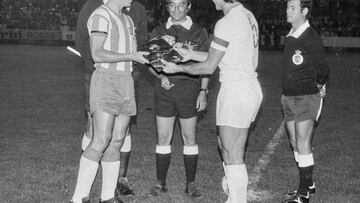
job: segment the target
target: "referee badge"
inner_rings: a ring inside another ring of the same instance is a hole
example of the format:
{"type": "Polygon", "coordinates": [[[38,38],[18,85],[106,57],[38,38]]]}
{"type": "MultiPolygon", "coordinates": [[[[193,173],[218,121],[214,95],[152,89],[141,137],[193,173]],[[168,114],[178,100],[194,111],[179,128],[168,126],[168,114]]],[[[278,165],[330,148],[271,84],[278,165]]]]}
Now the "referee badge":
{"type": "Polygon", "coordinates": [[[301,52],[300,50],[296,50],[294,55],[292,56],[292,60],[295,65],[299,65],[303,63],[304,59],[302,55],[301,56],[301,52]]]}

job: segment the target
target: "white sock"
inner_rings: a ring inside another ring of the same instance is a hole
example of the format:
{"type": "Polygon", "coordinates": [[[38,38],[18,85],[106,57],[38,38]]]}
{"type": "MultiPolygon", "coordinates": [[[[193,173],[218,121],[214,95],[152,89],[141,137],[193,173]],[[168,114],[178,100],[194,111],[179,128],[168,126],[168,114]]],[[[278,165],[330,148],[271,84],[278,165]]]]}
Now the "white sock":
{"type": "Polygon", "coordinates": [[[129,133],[126,137],[125,135],[124,142],[120,151],[121,152],[130,152],[131,150],[131,137],[129,133]]]}
{"type": "Polygon", "coordinates": [[[78,202],[82,202],[82,198],[87,197],[88,197],[94,180],[95,179],[98,168],[98,162],[93,161],[84,157],[85,156],[81,156],[78,175],[77,182],[74,194],[73,195],[72,200],[74,203],[78,202]]]}
{"type": "Polygon", "coordinates": [[[225,166],[229,192],[228,202],[231,203],[246,203],[247,201],[247,194],[248,176],[246,167],[245,163],[241,165],[229,165],[225,166]]]}
{"type": "Polygon", "coordinates": [[[113,198],[115,194],[115,191],[118,178],[120,165],[120,161],[110,162],[106,162],[102,161],[101,163],[102,167],[102,183],[101,196],[101,200],[104,201],[113,198]]]}
{"type": "Polygon", "coordinates": [[[91,138],[90,138],[86,135],[86,131],[83,136],[81,146],[83,151],[85,151],[89,144],[90,144],[91,140],[91,138]]]}
{"type": "Polygon", "coordinates": [[[306,167],[314,165],[314,158],[312,153],[305,155],[301,155],[299,154],[298,158],[299,162],[297,163],[299,163],[299,167],[306,167]]]}

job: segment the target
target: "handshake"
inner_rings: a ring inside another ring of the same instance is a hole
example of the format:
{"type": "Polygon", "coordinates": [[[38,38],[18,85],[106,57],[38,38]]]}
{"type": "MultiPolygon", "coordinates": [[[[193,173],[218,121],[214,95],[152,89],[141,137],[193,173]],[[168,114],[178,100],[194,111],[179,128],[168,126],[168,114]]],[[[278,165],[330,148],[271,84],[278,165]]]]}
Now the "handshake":
{"type": "Polygon", "coordinates": [[[150,53],[149,55],[144,56],[149,62],[152,67],[158,72],[161,72],[165,66],[161,61],[161,59],[165,60],[166,61],[175,63],[179,63],[184,59],[182,55],[175,48],[193,49],[193,47],[197,45],[193,42],[189,41],[187,41],[184,43],[177,42],[175,41],[175,37],[167,35],[164,36],[156,38],[154,38],[150,40],[144,45],[139,49],[142,51],[146,51],[150,53]]]}

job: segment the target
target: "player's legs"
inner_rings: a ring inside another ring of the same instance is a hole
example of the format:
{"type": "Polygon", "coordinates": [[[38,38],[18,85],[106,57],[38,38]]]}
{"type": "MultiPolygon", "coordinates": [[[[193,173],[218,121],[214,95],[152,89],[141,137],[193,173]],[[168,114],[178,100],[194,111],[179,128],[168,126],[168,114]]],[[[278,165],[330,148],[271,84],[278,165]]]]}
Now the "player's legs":
{"type": "Polygon", "coordinates": [[[311,119],[295,123],[296,139],[296,144],[299,154],[300,155],[304,155],[312,153],[311,148],[311,142],[314,126],[314,120],[311,119]]]}
{"type": "Polygon", "coordinates": [[[299,154],[296,139],[295,125],[295,121],[293,120],[291,121],[289,121],[285,122],[285,127],[286,127],[289,139],[289,142],[293,151],[295,161],[298,166],[298,156],[299,154]]]}
{"type": "Polygon", "coordinates": [[[311,147],[311,143],[315,120],[319,111],[321,103],[321,98],[316,94],[314,95],[308,95],[292,96],[288,97],[282,96],[282,103],[284,115],[285,120],[287,120],[287,127],[291,125],[291,134],[290,138],[294,144],[294,134],[295,136],[295,148],[293,145],[295,158],[298,163],[298,168],[300,176],[300,182],[297,191],[292,192],[292,191],[286,193],[285,199],[292,203],[294,199],[299,199],[299,198],[309,200],[309,194],[315,194],[315,186],[313,182],[312,177],[314,165],[314,159],[311,147]]]}
{"type": "Polygon", "coordinates": [[[313,154],[311,148],[311,142],[314,126],[314,120],[310,119],[308,120],[303,121],[299,122],[296,122],[295,126],[296,134],[296,138],[297,148],[299,153],[298,158],[299,163],[300,183],[298,188],[298,192],[302,195],[307,195],[308,190],[309,192],[309,186],[310,188],[313,184],[312,175],[313,174],[314,162],[313,154]]]}
{"type": "Polygon", "coordinates": [[[86,130],[86,136],[91,139],[93,134],[92,119],[91,113],[90,112],[86,112],[87,119],[86,130]]]}
{"type": "Polygon", "coordinates": [[[156,169],[157,181],[148,194],[152,196],[157,196],[162,193],[167,192],[166,183],[166,179],[171,157],[171,145],[170,145],[173,133],[173,129],[175,120],[175,116],[169,117],[163,117],[156,115],[156,122],[158,139],[156,147],[156,169]]]}
{"type": "MultiPolygon", "coordinates": [[[[132,146],[131,143],[130,126],[137,123],[137,115],[135,115],[131,117],[128,129],[127,130],[123,145],[121,149],[120,150],[120,160],[121,164],[120,166],[118,182],[117,189],[119,194],[127,196],[130,196],[135,194],[133,190],[132,191],[132,186],[130,186],[127,178],[127,173],[128,169],[132,146]]],[[[139,66],[142,64],[136,64],[133,70],[132,75],[134,82],[134,87],[135,99],[137,105],[138,103],[138,92],[140,84],[139,81],[140,72],[139,71],[139,66]]]]}
{"type": "Polygon", "coordinates": [[[84,100],[84,107],[86,119],[86,127],[84,135],[82,139],[82,151],[84,151],[89,144],[91,140],[93,134],[92,121],[92,117],[90,111],[90,106],[89,102],[90,96],[90,86],[92,73],[85,73],[84,76],[84,100]]]}
{"type": "Polygon", "coordinates": [[[112,136],[112,131],[114,123],[114,116],[108,113],[100,111],[93,112],[93,123],[94,131],[93,138],[89,145],[84,152],[81,157],[77,182],[74,194],[72,200],[74,203],[81,202],[82,198],[89,196],[90,190],[97,172],[99,162],[103,153],[108,146],[112,136]]]}
{"type": "Polygon", "coordinates": [[[119,179],[122,178],[126,178],[129,161],[130,156],[131,152],[131,141],[130,128],[129,126],[126,130],[126,135],[124,139],[124,142],[120,150],[120,154],[121,160],[120,158],[121,164],[119,174],[119,179]]]}
{"type": "Polygon", "coordinates": [[[196,142],[197,117],[195,116],[196,117],[186,118],[187,119],[181,118],[179,119],[181,128],[181,132],[184,144],[183,155],[185,169],[186,179],[186,187],[185,192],[189,194],[191,197],[200,198],[203,196],[195,184],[195,180],[197,168],[197,166],[199,154],[198,146],[196,142]]]}
{"type": "Polygon", "coordinates": [[[252,121],[254,121],[261,104],[263,94],[259,82],[256,80],[248,81],[222,82],[217,101],[216,122],[219,127],[220,133],[220,145],[222,157],[224,161],[224,169],[229,193],[228,202],[233,203],[246,202],[246,198],[248,179],[247,171],[244,159],[245,147],[248,135],[248,130],[252,121]]]}
{"type": "Polygon", "coordinates": [[[166,117],[156,116],[156,124],[157,128],[158,140],[156,148],[156,161],[157,175],[157,179],[163,187],[164,186],[166,185],[166,178],[168,170],[170,164],[171,154],[171,145],[170,145],[173,134],[174,127],[175,117],[166,117]]]}
{"type": "MultiPolygon", "coordinates": [[[[130,126],[129,126],[126,131],[126,136],[125,136],[123,144],[120,150],[120,163],[121,161],[120,167],[118,180],[117,189],[117,194],[127,196],[131,196],[135,195],[134,191],[132,189],[133,186],[130,186],[129,183],[127,176],[127,171],[128,169],[131,152],[131,143],[130,126]]],[[[132,119],[131,117],[130,124],[132,121],[133,117],[132,119]]]]}
{"type": "Polygon", "coordinates": [[[86,129],[82,139],[82,143],[81,145],[82,151],[84,151],[90,143],[92,138],[93,131],[92,124],[92,119],[91,114],[90,112],[86,112],[86,129]]]}
{"type": "Polygon", "coordinates": [[[114,127],[112,133],[112,137],[111,141],[109,145],[106,149],[103,155],[101,162],[103,171],[102,176],[103,176],[102,185],[101,196],[101,200],[104,201],[114,198],[119,172],[120,162],[120,148],[122,147],[130,119],[131,116],[119,115],[115,117],[114,127]]]}
{"type": "Polygon", "coordinates": [[[181,131],[182,138],[185,146],[195,146],[196,144],[196,135],[197,121],[197,117],[191,117],[193,118],[189,118],[183,119],[185,118],[179,118],[180,123],[181,131]]]}
{"type": "Polygon", "coordinates": [[[248,179],[247,170],[245,165],[244,160],[245,147],[248,135],[248,128],[237,128],[226,126],[219,126],[220,132],[220,137],[222,149],[222,154],[224,161],[224,166],[225,174],[229,191],[229,197],[227,202],[232,203],[239,203],[246,202],[246,198],[248,179]]]}
{"type": "Polygon", "coordinates": [[[166,178],[168,169],[170,164],[171,154],[171,145],[170,145],[173,134],[174,125],[176,112],[175,107],[172,96],[174,93],[174,89],[167,90],[161,87],[161,82],[157,81],[155,84],[155,108],[157,133],[156,158],[156,168],[157,182],[154,187],[151,188],[149,195],[156,196],[163,192],[168,191],[165,187],[166,183],[166,178]]]}
{"type": "Polygon", "coordinates": [[[219,126],[220,134],[220,138],[222,146],[222,155],[226,166],[227,165],[231,165],[244,164],[244,160],[245,146],[247,140],[248,132],[248,128],[237,128],[226,126],[219,126]]]}
{"type": "MultiPolygon", "coordinates": [[[[127,183],[127,178],[126,178],[131,151],[131,140],[130,129],[130,125],[135,124],[136,124],[137,120],[137,115],[133,115],[130,119],[129,127],[127,128],[126,135],[123,145],[120,151],[120,158],[121,164],[119,174],[119,182],[127,183]]],[[[139,64],[137,64],[135,68],[133,70],[132,75],[134,82],[134,92],[135,96],[136,104],[138,103],[138,99],[139,81],[139,75],[140,73],[138,69],[139,64]]]]}

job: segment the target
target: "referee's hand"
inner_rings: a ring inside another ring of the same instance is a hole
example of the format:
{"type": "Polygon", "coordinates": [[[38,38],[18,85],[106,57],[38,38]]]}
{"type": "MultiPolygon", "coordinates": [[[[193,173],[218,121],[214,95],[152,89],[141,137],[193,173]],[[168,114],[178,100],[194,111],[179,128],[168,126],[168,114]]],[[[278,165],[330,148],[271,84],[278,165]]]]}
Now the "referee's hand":
{"type": "Polygon", "coordinates": [[[319,94],[321,98],[324,98],[326,95],[326,85],[325,84],[323,85],[318,84],[317,86],[319,89],[319,94]]]}
{"type": "Polygon", "coordinates": [[[174,63],[165,61],[164,59],[161,59],[161,63],[164,64],[164,67],[162,71],[166,73],[171,74],[181,72],[183,72],[182,68],[180,67],[182,66],[177,65],[174,63]]]}

